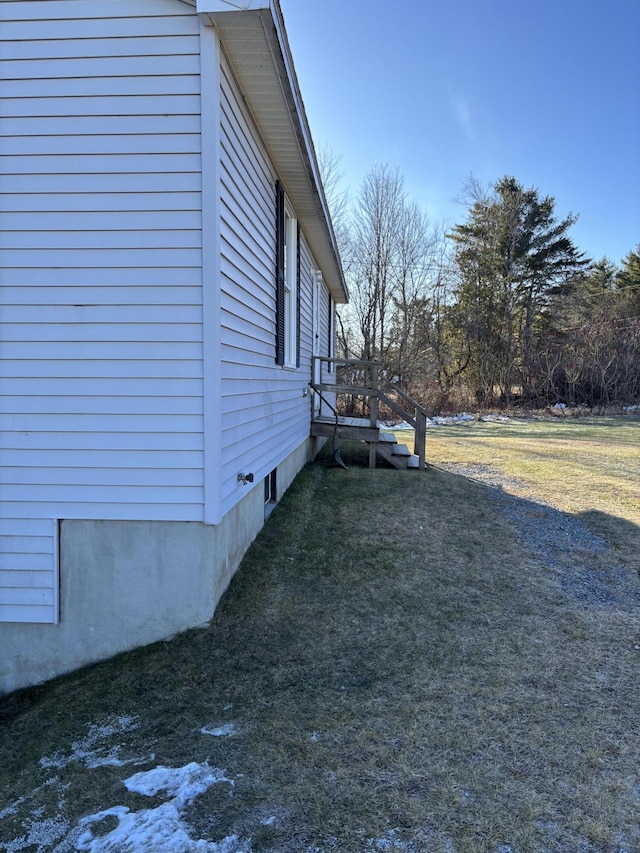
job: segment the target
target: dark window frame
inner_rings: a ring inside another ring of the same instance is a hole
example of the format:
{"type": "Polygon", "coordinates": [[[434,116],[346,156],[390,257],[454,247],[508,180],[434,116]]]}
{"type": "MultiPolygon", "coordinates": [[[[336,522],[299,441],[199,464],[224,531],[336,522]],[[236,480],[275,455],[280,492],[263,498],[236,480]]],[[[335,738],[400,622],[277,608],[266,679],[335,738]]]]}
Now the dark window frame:
{"type": "Polygon", "coordinates": [[[280,181],[276,181],[275,190],[276,226],[275,230],[276,254],[275,287],[276,318],[275,327],[275,361],[279,366],[300,368],[301,359],[301,232],[298,220],[287,211],[286,195],[280,181]],[[295,224],[296,255],[295,262],[295,297],[291,297],[289,308],[291,313],[295,312],[295,317],[291,317],[289,322],[295,325],[295,348],[291,337],[292,329],[287,324],[287,295],[286,264],[285,260],[287,219],[295,224]]]}

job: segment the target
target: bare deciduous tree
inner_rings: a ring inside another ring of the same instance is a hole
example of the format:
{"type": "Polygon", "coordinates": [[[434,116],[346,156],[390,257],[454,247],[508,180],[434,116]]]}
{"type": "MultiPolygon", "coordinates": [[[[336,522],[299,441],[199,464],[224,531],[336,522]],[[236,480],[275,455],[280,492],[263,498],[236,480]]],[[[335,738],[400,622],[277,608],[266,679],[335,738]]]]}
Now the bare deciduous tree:
{"type": "Polygon", "coordinates": [[[439,275],[440,232],[432,227],[424,211],[414,202],[408,200],[403,179],[398,172],[384,165],[375,167],[365,178],[359,194],[350,208],[347,276],[352,303],[341,311],[343,343],[349,345],[354,354],[384,362],[394,374],[403,376],[415,373],[424,363],[424,355],[429,346],[427,335],[432,307],[431,291],[439,275]]]}

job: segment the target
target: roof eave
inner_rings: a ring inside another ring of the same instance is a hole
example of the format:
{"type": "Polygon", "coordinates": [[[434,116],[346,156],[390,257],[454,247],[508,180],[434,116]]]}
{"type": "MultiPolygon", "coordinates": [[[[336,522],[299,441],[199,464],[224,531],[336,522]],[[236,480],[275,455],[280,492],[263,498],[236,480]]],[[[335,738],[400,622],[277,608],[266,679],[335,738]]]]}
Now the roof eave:
{"type": "Polygon", "coordinates": [[[312,252],[323,273],[323,277],[336,303],[343,303],[349,300],[331,220],[320,176],[319,169],[279,5],[278,0],[246,0],[233,3],[222,0],[197,0],[197,12],[206,25],[216,27],[223,48],[277,172],[293,205],[312,252]]]}

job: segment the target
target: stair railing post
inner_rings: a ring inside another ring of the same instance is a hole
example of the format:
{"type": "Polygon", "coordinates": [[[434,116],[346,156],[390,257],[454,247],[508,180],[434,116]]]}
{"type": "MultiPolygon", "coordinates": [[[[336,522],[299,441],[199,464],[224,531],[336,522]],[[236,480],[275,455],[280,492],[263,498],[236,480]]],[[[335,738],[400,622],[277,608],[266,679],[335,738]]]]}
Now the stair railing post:
{"type": "MultiPolygon", "coordinates": [[[[370,425],[373,429],[377,428],[378,414],[378,400],[379,386],[378,363],[371,363],[371,385],[370,408],[370,425]]],[[[369,447],[369,468],[375,468],[376,464],[377,446],[377,442],[370,442],[369,447]]]]}
{"type": "Polygon", "coordinates": [[[371,366],[371,391],[372,389],[370,405],[370,424],[372,428],[377,427],[378,413],[378,393],[379,389],[378,372],[378,365],[374,363],[371,366]]]}
{"type": "Polygon", "coordinates": [[[419,464],[419,470],[424,470],[426,458],[426,415],[416,407],[415,412],[415,424],[416,422],[414,441],[414,454],[418,456],[419,464]]]}

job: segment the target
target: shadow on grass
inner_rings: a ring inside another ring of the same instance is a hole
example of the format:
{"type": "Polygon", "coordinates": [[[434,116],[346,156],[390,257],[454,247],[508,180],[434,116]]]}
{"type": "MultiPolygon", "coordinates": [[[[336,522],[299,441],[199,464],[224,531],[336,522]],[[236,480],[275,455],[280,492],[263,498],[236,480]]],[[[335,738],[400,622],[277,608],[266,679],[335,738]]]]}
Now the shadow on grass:
{"type": "MultiPolygon", "coordinates": [[[[147,802],[124,789],[122,780],[138,769],[201,762],[224,769],[233,786],[211,788],[193,800],[188,813],[189,837],[214,842],[236,835],[240,841],[224,850],[281,853],[373,853],[378,850],[453,853],[608,851],[630,853],[640,845],[637,784],[638,654],[637,620],[629,608],[595,606],[565,594],[536,551],[520,540],[519,521],[505,514],[482,485],[444,471],[404,472],[388,468],[366,469],[367,450],[340,444],[348,471],[333,466],[329,449],[298,477],[245,557],[210,626],[119,657],[0,701],[7,710],[0,742],[0,780],[8,812],[0,830],[0,850],[26,829],[57,814],[65,827],[52,843],[32,847],[43,853],[69,842],[81,816],[117,805],[139,812],[147,802]],[[140,765],[90,767],[90,728],[106,721],[133,721],[92,747],[140,765]],[[227,731],[218,738],[202,731],[227,731]]],[[[544,527],[543,507],[525,500],[521,509],[544,527]]]]}
{"type": "Polygon", "coordinates": [[[574,600],[590,606],[611,605],[625,608],[636,607],[640,604],[640,584],[636,570],[639,566],[640,528],[635,524],[599,511],[592,511],[574,514],[564,512],[548,504],[535,501],[503,491],[503,487],[520,489],[524,484],[505,475],[490,465],[449,463],[446,467],[453,475],[475,479],[486,487],[488,497],[512,525],[515,538],[523,549],[540,564],[541,570],[548,572],[561,589],[574,600]]]}
{"type": "Polygon", "coordinates": [[[613,546],[617,553],[623,552],[625,561],[630,567],[640,573],[640,526],[626,519],[595,510],[589,510],[577,514],[577,518],[581,520],[587,527],[605,537],[613,546]]]}

